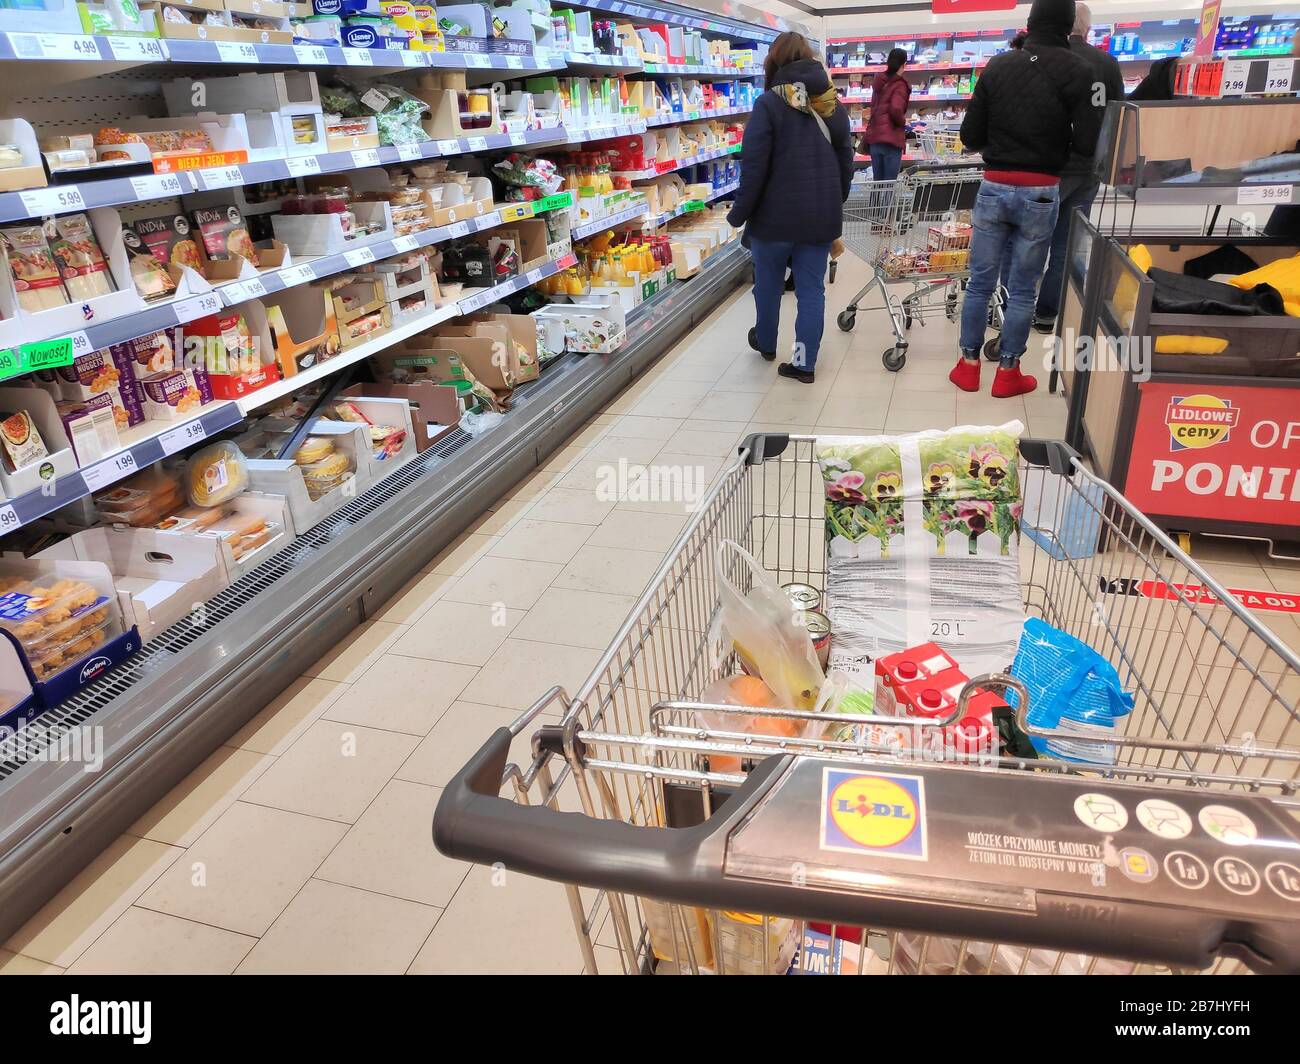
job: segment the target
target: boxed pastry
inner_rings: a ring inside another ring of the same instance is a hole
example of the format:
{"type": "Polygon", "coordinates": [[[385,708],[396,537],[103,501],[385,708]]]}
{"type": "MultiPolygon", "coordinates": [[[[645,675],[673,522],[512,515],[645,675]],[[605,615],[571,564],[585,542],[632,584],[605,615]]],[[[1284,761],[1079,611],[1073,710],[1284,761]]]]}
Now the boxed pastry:
{"type": "Polygon", "coordinates": [[[42,188],[48,184],[37,138],[31,125],[22,118],[0,118],[0,144],[9,150],[0,152],[0,156],[7,165],[0,165],[0,191],[9,191],[42,188]]]}
{"type": "MultiPolygon", "coordinates": [[[[36,704],[45,707],[55,706],[140,649],[140,638],[133,625],[124,624],[111,574],[103,563],[85,561],[6,558],[0,568],[0,635],[11,644],[34,693],[36,704]]],[[[15,686],[11,677],[3,686],[15,686]]]]}
{"type": "Polygon", "coordinates": [[[179,475],[173,470],[153,466],[95,496],[93,502],[100,522],[110,525],[122,524],[137,527],[149,527],[185,504],[187,500],[179,475]]]}
{"type": "Polygon", "coordinates": [[[238,399],[282,379],[275,348],[270,336],[267,316],[260,302],[253,300],[191,322],[186,327],[188,336],[201,342],[208,386],[212,397],[218,399],[238,399]]]}
{"type": "Polygon", "coordinates": [[[363,426],[369,434],[370,448],[363,455],[364,464],[368,464],[367,478],[374,481],[414,459],[417,453],[413,427],[413,413],[410,405],[403,397],[381,397],[368,394],[341,396],[321,413],[329,420],[363,426]]]}

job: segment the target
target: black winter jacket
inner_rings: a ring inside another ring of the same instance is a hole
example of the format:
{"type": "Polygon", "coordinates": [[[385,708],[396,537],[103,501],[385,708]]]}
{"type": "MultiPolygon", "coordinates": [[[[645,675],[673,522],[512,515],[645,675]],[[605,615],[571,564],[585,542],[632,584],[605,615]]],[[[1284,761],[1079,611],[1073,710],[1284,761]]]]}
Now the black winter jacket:
{"type": "MultiPolygon", "coordinates": [[[[825,123],[831,135],[829,143],[813,116],[794,109],[779,95],[768,90],[760,95],[745,129],[741,163],[741,182],[727,220],[735,227],[747,226],[747,235],[763,240],[809,244],[828,244],[842,234],[842,203],[848,196],[853,174],[853,145],[847,113],[840,103],[825,123]]],[[[825,92],[831,85],[825,69],[815,60],[799,60],[779,69],[768,87],[803,82],[810,98],[825,92]]]]}
{"type": "Polygon", "coordinates": [[[978,80],[959,134],[964,144],[982,154],[987,170],[1017,170],[1059,175],[1065,170],[1072,152],[1091,159],[1096,149],[1101,113],[1093,105],[1093,76],[1090,66],[1069,50],[1065,35],[1039,34],[1031,30],[1023,48],[994,56],[978,80]]]}
{"type": "MultiPolygon", "coordinates": [[[[1113,56],[1092,46],[1081,36],[1071,35],[1069,44],[1072,53],[1080,57],[1089,65],[1093,79],[1092,88],[1094,95],[1093,103],[1098,105],[1098,123],[1104,122],[1106,106],[1112,101],[1123,101],[1125,97],[1123,75],[1118,62],[1113,56]]],[[[1094,153],[1085,155],[1072,151],[1063,173],[1074,175],[1092,174],[1094,168],[1094,153]]]]}

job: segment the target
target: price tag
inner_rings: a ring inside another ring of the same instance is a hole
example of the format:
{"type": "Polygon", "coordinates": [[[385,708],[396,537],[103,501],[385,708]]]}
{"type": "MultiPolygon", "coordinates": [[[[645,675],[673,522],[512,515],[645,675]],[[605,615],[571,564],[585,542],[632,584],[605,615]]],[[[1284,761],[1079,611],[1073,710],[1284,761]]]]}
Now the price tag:
{"type": "Polygon", "coordinates": [[[180,195],[186,191],[179,174],[159,174],[132,178],[130,182],[136,199],[141,201],[169,196],[180,195]]]}
{"type": "Polygon", "coordinates": [[[279,271],[279,276],[283,285],[289,287],[305,283],[315,279],[314,268],[309,264],[299,264],[279,271]]]}
{"type": "Polygon", "coordinates": [[[346,65],[369,66],[373,66],[373,58],[369,50],[345,47],[341,49],[343,53],[346,65]]]}
{"type": "Polygon", "coordinates": [[[367,149],[363,150],[355,150],[351,152],[351,156],[354,167],[370,167],[379,165],[380,161],[379,153],[377,149],[367,149]]]}
{"type": "Polygon", "coordinates": [[[1224,97],[1243,95],[1246,91],[1250,67],[1249,61],[1237,60],[1231,60],[1224,63],[1220,95],[1224,97]]]}
{"type": "Polygon", "coordinates": [[[85,203],[80,189],[75,186],[66,186],[19,192],[19,196],[29,216],[34,217],[68,211],[85,209],[85,203]]]}
{"type": "Polygon", "coordinates": [[[488,145],[485,136],[469,137],[467,143],[469,151],[474,152],[486,150],[488,145]]]}
{"type": "Polygon", "coordinates": [[[470,231],[468,223],[464,222],[457,222],[448,226],[448,233],[451,238],[461,238],[467,236],[470,231]]]}
{"type": "Polygon", "coordinates": [[[405,253],[415,250],[419,245],[417,238],[412,235],[403,235],[395,238],[392,243],[396,253],[405,253]]]}
{"type": "Polygon", "coordinates": [[[221,298],[217,292],[213,291],[173,304],[173,308],[178,323],[183,323],[215,313],[222,308],[221,298]]]}
{"type": "Polygon", "coordinates": [[[328,54],[323,46],[294,46],[295,56],[299,64],[324,65],[328,63],[328,54]]]}
{"type": "Polygon", "coordinates": [[[290,175],[299,177],[321,173],[321,164],[319,158],[314,155],[306,155],[287,158],[286,163],[287,169],[290,175]]]}
{"type": "Polygon", "coordinates": [[[109,36],[105,38],[114,59],[121,61],[150,62],[159,62],[165,60],[159,40],[154,38],[109,36]]]}
{"type": "Polygon", "coordinates": [[[1269,61],[1265,91],[1269,93],[1285,93],[1291,91],[1294,66],[1294,58],[1285,58],[1269,61]]]}
{"type": "Polygon", "coordinates": [[[265,284],[261,278],[224,285],[220,290],[227,307],[250,299],[258,298],[267,294],[265,284]]]}
{"type": "Polygon", "coordinates": [[[354,268],[375,261],[375,253],[373,249],[369,247],[365,247],[345,252],[344,258],[348,265],[354,268]]]}
{"type": "Polygon", "coordinates": [[[463,151],[460,140],[438,140],[436,144],[438,152],[443,155],[456,154],[463,151]]]}
{"type": "Polygon", "coordinates": [[[427,58],[423,52],[406,50],[401,51],[402,64],[407,67],[420,67],[428,65],[427,58]]]}
{"type": "Polygon", "coordinates": [[[411,143],[407,143],[396,146],[397,155],[399,160],[404,161],[411,161],[417,159],[422,158],[422,149],[419,144],[411,143]]]}
{"type": "Polygon", "coordinates": [[[7,504],[0,507],[0,536],[19,527],[21,523],[12,504],[7,504]]]}
{"type": "Polygon", "coordinates": [[[1239,188],[1237,202],[1240,205],[1250,204],[1261,205],[1291,204],[1293,199],[1294,186],[1289,184],[1280,184],[1239,188]]]}
{"type": "Polygon", "coordinates": [[[206,438],[207,432],[201,421],[196,420],[169,430],[161,435],[159,439],[164,455],[172,454],[206,438]]]}
{"type": "Polygon", "coordinates": [[[212,190],[244,184],[242,172],[239,166],[224,166],[194,171],[202,190],[212,190]]]}
{"type": "Polygon", "coordinates": [[[85,331],[79,331],[70,335],[73,357],[79,357],[92,353],[96,348],[85,331]]]}
{"type": "Polygon", "coordinates": [[[527,135],[523,132],[518,132],[510,134],[510,142],[512,146],[520,146],[527,143],[527,135]]]}
{"type": "Polygon", "coordinates": [[[514,69],[523,69],[523,61],[522,57],[516,56],[505,56],[506,67],[514,69]]]}
{"type": "Polygon", "coordinates": [[[32,59],[39,58],[69,60],[96,60],[100,58],[98,47],[93,37],[81,35],[55,34],[15,34],[9,34],[10,42],[16,55],[22,58],[32,59]]]}
{"type": "Polygon", "coordinates": [[[473,53],[465,53],[467,67],[480,68],[489,68],[492,64],[489,56],[485,54],[473,53]]]}
{"type": "Polygon", "coordinates": [[[528,271],[526,275],[526,280],[529,285],[535,284],[542,279],[545,273],[545,269],[540,267],[528,271]]]}
{"type": "Polygon", "coordinates": [[[250,43],[225,42],[217,41],[216,45],[221,62],[236,63],[258,63],[258,58],[256,47],[250,43]]]}
{"type": "Polygon", "coordinates": [[[131,451],[125,451],[96,463],[82,470],[82,475],[88,490],[92,493],[135,473],[138,467],[131,451]]]}

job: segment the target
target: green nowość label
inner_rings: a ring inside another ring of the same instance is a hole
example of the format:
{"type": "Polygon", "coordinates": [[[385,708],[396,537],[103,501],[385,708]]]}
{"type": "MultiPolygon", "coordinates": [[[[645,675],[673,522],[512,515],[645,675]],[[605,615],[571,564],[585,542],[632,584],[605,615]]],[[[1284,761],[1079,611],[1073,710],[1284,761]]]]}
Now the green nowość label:
{"type": "Polygon", "coordinates": [[[51,368],[71,364],[75,357],[72,337],[35,342],[21,345],[17,348],[0,350],[0,379],[5,379],[35,370],[51,368]]]}

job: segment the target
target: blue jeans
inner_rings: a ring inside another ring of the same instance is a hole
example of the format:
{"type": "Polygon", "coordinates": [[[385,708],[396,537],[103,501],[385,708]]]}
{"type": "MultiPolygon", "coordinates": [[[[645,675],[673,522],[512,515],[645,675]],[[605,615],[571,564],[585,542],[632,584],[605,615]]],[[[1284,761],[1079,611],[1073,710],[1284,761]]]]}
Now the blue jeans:
{"type": "Polygon", "coordinates": [[[760,351],[776,352],[781,300],[783,295],[786,267],[790,265],[794,276],[797,305],[795,326],[796,348],[791,360],[793,366],[812,372],[815,368],[823,331],[825,307],[824,279],[831,245],[766,241],[750,236],[750,248],[755,270],[754,294],[756,309],[756,337],[760,351]]]}
{"type": "Polygon", "coordinates": [[[1043,320],[1053,320],[1059,312],[1065,289],[1065,272],[1069,254],[1069,238],[1071,222],[1075,209],[1081,210],[1085,216],[1089,215],[1100,186],[1091,176],[1064,177],[1060,187],[1060,208],[1051,241],[1048,265],[1039,292],[1035,316],[1043,320]]]}
{"type": "Polygon", "coordinates": [[[977,352],[983,345],[990,303],[997,287],[1004,253],[1010,256],[1005,279],[1008,297],[1000,344],[1003,365],[1015,365],[1027,348],[1037,286],[1043,270],[1058,212],[1058,190],[1056,186],[1019,187],[985,182],[981,185],[974,210],[969,279],[962,310],[960,346],[964,352],[977,352]]]}
{"type": "Polygon", "coordinates": [[[878,181],[887,180],[891,181],[897,178],[901,167],[902,155],[902,149],[881,143],[870,145],[870,156],[872,164],[872,179],[878,181]]]}

